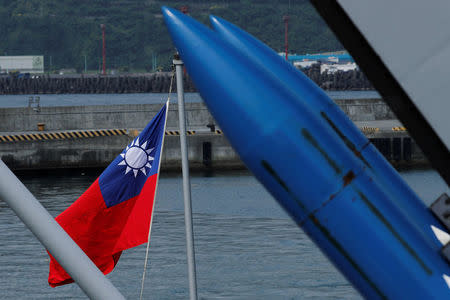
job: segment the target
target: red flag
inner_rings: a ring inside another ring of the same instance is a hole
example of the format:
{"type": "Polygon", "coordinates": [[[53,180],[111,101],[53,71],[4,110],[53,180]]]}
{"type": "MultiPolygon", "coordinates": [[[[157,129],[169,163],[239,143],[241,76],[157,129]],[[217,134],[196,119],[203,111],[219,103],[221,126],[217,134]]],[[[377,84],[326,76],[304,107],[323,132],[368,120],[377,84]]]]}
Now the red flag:
{"type": "MultiPolygon", "coordinates": [[[[155,192],[157,184],[161,154],[164,137],[168,102],[140,134],[137,138],[133,140],[84,193],[68,208],[55,219],[104,274],[110,273],[116,265],[123,250],[140,245],[147,242],[153,213],[155,192]]],[[[49,276],[48,281],[50,286],[54,287],[74,282],[71,277],[50,254],[49,276]]]]}

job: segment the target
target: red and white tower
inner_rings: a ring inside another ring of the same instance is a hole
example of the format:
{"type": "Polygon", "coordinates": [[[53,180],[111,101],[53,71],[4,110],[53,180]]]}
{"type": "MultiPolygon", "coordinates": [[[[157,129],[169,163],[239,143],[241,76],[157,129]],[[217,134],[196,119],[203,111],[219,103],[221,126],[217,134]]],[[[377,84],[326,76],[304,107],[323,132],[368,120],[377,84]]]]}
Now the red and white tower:
{"type": "Polygon", "coordinates": [[[285,59],[288,60],[288,29],[289,15],[284,15],[283,18],[283,20],[285,24],[285,59]]]}
{"type": "Polygon", "coordinates": [[[102,75],[106,75],[106,56],[105,39],[105,26],[106,25],[102,24],[100,26],[102,30],[102,57],[103,61],[102,68],[102,75]]]}

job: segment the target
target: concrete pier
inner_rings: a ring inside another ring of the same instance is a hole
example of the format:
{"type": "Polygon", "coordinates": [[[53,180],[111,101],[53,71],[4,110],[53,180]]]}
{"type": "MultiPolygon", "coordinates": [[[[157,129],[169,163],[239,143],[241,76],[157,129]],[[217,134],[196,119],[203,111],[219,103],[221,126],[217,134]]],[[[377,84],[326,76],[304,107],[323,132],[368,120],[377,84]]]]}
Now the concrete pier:
{"type": "MultiPolygon", "coordinates": [[[[128,105],[51,107],[0,108],[0,158],[11,168],[17,170],[60,168],[72,168],[105,167],[115,158],[161,108],[162,104],[136,104],[128,105]]],[[[363,132],[394,165],[422,165],[428,163],[420,150],[383,101],[379,99],[363,99],[359,100],[336,100],[338,104],[363,132]]],[[[203,103],[186,103],[186,110],[190,167],[194,169],[224,169],[245,168],[203,103]]],[[[176,105],[171,105],[169,109],[167,129],[162,164],[162,170],[178,170],[181,166],[181,157],[178,133],[178,114],[176,105]]]]}

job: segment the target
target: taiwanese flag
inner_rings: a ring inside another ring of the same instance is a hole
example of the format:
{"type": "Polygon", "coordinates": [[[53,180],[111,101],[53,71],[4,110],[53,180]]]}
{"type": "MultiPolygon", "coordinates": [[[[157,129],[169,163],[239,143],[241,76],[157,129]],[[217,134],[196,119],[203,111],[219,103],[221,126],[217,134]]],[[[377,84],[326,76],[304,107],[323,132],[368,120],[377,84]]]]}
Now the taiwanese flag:
{"type": "MultiPolygon", "coordinates": [[[[165,105],[146,127],[106,169],[86,191],[68,208],[55,219],[104,274],[110,273],[116,265],[123,250],[140,245],[148,241],[154,206],[154,201],[162,149],[168,105],[168,101],[165,105]]],[[[50,286],[55,287],[73,282],[71,277],[50,254],[49,276],[48,281],[50,286]]]]}

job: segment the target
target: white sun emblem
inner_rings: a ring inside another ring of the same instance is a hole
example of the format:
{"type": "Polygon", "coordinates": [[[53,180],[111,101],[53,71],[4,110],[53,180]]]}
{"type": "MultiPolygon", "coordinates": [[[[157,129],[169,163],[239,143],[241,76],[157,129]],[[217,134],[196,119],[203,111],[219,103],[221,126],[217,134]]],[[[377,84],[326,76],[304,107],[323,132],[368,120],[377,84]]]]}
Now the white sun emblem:
{"type": "Polygon", "coordinates": [[[140,145],[139,144],[139,137],[134,141],[130,145],[126,147],[125,152],[119,155],[124,159],[117,164],[120,165],[126,165],[125,175],[133,169],[134,176],[136,178],[140,170],[144,175],[147,175],[146,168],[151,168],[150,161],[154,161],[154,157],[150,156],[151,151],[155,148],[146,149],[147,141],[140,145]]]}

